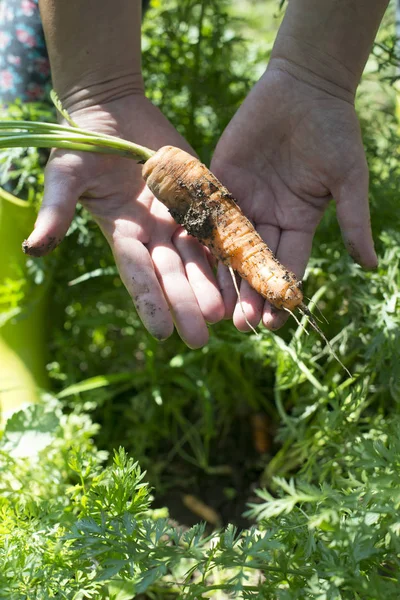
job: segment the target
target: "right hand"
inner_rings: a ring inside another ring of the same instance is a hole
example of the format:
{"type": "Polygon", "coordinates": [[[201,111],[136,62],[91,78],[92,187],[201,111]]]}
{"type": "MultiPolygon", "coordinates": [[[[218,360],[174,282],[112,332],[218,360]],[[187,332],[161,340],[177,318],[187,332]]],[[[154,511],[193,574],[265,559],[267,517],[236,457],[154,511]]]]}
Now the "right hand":
{"type": "MultiPolygon", "coordinates": [[[[42,256],[55,247],[65,235],[73,218],[78,200],[92,215],[110,244],[121,278],[132,298],[140,317],[150,334],[159,340],[167,339],[174,330],[174,322],[181,338],[191,349],[203,346],[208,340],[207,323],[217,322],[224,317],[224,305],[212,272],[206,251],[196,240],[185,234],[172,218],[165,207],[150,193],[141,176],[141,167],[133,161],[110,155],[54,150],[46,168],[44,198],[33,232],[24,247],[28,254],[42,256]]],[[[171,143],[193,153],[187,144],[160,112],[143,95],[138,93],[97,106],[70,111],[71,117],[83,128],[124,138],[154,149],[171,143]]]]}
{"type": "MultiPolygon", "coordinates": [[[[302,80],[303,71],[299,69],[296,76],[271,61],[269,67],[244,102],[221,137],[214,154],[211,168],[234,195],[245,213],[282,264],[301,279],[310,255],[314,232],[330,200],[335,197],[338,220],[346,247],[354,259],[365,268],[376,268],[377,262],[371,231],[368,198],[368,169],[359,126],[353,103],[349,100],[326,90],[326,82],[316,77],[313,83],[302,80]]],[[[242,305],[248,321],[255,328],[261,319],[265,327],[276,331],[288,318],[287,312],[275,309],[252,289],[247,282],[242,281],[240,286],[242,305]]],[[[221,267],[220,276],[226,308],[226,315],[232,314],[235,325],[242,331],[247,331],[249,327],[236,300],[237,296],[225,267],[221,267]]]]}

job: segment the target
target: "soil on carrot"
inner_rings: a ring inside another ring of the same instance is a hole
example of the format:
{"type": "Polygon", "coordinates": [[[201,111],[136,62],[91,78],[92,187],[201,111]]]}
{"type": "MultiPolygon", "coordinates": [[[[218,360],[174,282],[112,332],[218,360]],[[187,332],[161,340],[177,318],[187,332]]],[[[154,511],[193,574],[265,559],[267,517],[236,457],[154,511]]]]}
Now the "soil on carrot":
{"type": "Polygon", "coordinates": [[[212,236],[215,226],[210,208],[205,203],[200,201],[190,206],[184,214],[178,210],[174,209],[170,209],[170,212],[175,221],[184,227],[189,234],[199,239],[206,239],[212,236]]]}
{"type": "Polygon", "coordinates": [[[220,212],[218,205],[210,202],[209,198],[210,194],[215,193],[220,188],[205,177],[201,177],[194,185],[188,186],[182,180],[178,180],[178,184],[179,188],[186,188],[193,200],[185,211],[179,208],[170,208],[170,213],[175,220],[186,229],[189,234],[200,240],[207,240],[212,238],[216,225],[215,218],[220,212]]]}

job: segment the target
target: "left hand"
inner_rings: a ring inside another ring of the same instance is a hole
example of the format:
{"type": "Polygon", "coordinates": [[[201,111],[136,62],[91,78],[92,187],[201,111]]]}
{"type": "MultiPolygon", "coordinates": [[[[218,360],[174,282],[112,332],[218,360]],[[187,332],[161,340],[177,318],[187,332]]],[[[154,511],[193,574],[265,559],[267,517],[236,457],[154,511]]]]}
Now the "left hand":
{"type": "MultiPolygon", "coordinates": [[[[283,70],[270,67],[249,95],[221,137],[213,158],[211,169],[234,196],[244,212],[282,264],[302,279],[310,254],[314,232],[331,198],[335,197],[338,219],[346,247],[353,258],[364,267],[373,268],[377,263],[371,232],[368,199],[368,170],[358,121],[353,103],[343,96],[326,91],[325,82],[312,84],[301,79],[301,71],[296,77],[283,70]]],[[[287,314],[274,308],[253,290],[245,281],[241,281],[240,291],[242,304],[249,321],[255,328],[261,320],[267,328],[274,330],[282,326],[288,318],[287,314]]],[[[245,321],[227,270],[221,266],[219,276],[226,309],[225,317],[232,317],[238,329],[246,332],[249,328],[245,321]]]]}

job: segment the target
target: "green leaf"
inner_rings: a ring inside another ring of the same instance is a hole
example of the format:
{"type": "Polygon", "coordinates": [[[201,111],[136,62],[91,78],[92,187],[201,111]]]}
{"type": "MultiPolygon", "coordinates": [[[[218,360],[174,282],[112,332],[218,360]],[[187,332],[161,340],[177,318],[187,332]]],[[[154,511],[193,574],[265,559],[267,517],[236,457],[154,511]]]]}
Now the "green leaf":
{"type": "Polygon", "coordinates": [[[67,387],[58,394],[58,399],[63,399],[71,396],[101,388],[127,381],[131,381],[132,383],[139,383],[144,381],[145,377],[143,374],[129,371],[129,372],[97,376],[93,377],[67,387]]]}
{"type": "Polygon", "coordinates": [[[134,581],[126,581],[115,579],[113,579],[108,585],[110,600],[132,600],[136,595],[136,587],[134,581]]]}

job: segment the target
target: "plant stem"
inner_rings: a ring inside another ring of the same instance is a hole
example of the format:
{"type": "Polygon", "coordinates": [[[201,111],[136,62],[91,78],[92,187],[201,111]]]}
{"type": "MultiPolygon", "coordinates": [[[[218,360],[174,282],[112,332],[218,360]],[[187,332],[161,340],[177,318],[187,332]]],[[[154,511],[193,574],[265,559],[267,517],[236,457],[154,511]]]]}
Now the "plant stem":
{"type": "Polygon", "coordinates": [[[0,125],[0,148],[21,147],[38,147],[59,148],[80,151],[115,154],[142,162],[146,162],[155,152],[147,148],[111,135],[99,134],[82,129],[47,123],[22,121],[18,122],[2,121],[0,125]]]}

